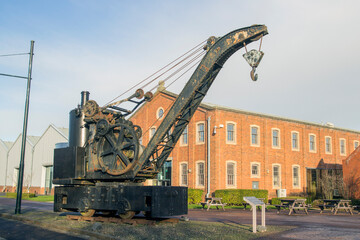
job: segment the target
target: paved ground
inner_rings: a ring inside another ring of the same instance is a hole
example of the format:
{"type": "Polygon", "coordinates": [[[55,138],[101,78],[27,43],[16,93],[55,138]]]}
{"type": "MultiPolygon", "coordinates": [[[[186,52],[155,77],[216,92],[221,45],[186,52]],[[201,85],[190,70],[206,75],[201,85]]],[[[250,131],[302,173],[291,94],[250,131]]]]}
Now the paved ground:
{"type": "MultiPolygon", "coordinates": [[[[300,212],[294,215],[288,216],[286,210],[277,215],[275,210],[270,210],[266,212],[266,225],[281,225],[294,226],[296,227],[292,230],[271,236],[274,239],[347,239],[360,239],[360,215],[356,212],[353,216],[348,213],[342,212],[337,215],[333,215],[330,213],[319,214],[319,210],[311,210],[308,216],[302,212],[300,212]]],[[[190,210],[187,216],[190,220],[197,221],[205,221],[229,223],[248,224],[252,224],[252,213],[248,210],[227,210],[225,211],[213,209],[209,211],[195,209],[197,210],[190,210]]],[[[22,201],[22,212],[38,210],[45,211],[52,211],[53,205],[52,203],[43,203],[28,201],[22,201]]],[[[13,213],[15,206],[15,199],[0,198],[0,213],[7,212],[13,213]]],[[[260,211],[258,211],[258,223],[259,225],[261,220],[260,211]]],[[[0,229],[2,229],[1,221],[0,223],[0,229]]],[[[2,236],[0,230],[0,240],[2,236]]]]}

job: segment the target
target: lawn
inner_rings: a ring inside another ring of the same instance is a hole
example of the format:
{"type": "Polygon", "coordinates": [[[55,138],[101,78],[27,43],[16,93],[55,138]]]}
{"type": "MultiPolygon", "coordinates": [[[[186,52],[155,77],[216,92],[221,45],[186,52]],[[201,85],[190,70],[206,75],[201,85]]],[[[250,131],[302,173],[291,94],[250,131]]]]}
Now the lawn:
{"type": "MultiPolygon", "coordinates": [[[[32,196],[28,194],[23,194],[22,196],[22,200],[26,200],[42,202],[50,202],[54,201],[54,196],[52,195],[44,195],[32,196]]],[[[12,198],[16,198],[16,193],[7,193],[6,195],[0,196],[1,197],[12,198]]]]}
{"type": "Polygon", "coordinates": [[[22,215],[36,221],[39,225],[46,224],[41,227],[47,227],[49,224],[57,227],[68,228],[68,231],[79,229],[97,233],[119,239],[127,239],[131,240],[144,239],[241,239],[252,239],[262,237],[266,237],[270,235],[293,229],[295,227],[283,226],[277,226],[267,225],[267,231],[262,233],[252,233],[252,225],[239,224],[228,222],[219,222],[183,221],[176,223],[166,223],[151,225],[136,225],[109,223],[98,223],[70,220],[68,220],[64,214],[60,214],[45,212],[28,212],[22,215]]]}

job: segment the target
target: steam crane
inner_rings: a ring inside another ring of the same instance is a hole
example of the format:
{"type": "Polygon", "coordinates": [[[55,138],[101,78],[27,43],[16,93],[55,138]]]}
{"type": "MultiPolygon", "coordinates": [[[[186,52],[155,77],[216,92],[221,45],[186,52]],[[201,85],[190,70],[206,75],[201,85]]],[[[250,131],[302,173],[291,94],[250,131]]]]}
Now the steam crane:
{"type": "Polygon", "coordinates": [[[257,78],[255,71],[263,55],[261,51],[253,50],[247,51],[246,46],[250,43],[258,40],[268,33],[265,25],[255,25],[233,31],[220,38],[210,37],[204,47],[206,53],[165,117],[146,147],[138,143],[142,135],[142,129],[128,120],[128,116],[136,110],[143,103],[152,99],[152,93],[139,89],[129,97],[120,101],[100,107],[95,100],[89,100],[89,93],[83,91],[81,105],[70,112],[69,147],[54,150],[54,172],[53,183],[60,185],[55,188],[54,211],[78,211],[85,216],[91,216],[96,212],[116,214],[123,218],[132,218],[136,213],[144,212],[146,216],[155,217],[187,214],[187,188],[175,186],[143,186],[144,181],[155,178],[200,104],[227,59],[239,49],[245,46],[246,52],[244,56],[252,68],[251,77],[255,82],[257,78]],[[125,102],[135,104],[131,110],[118,106],[125,102]]]}

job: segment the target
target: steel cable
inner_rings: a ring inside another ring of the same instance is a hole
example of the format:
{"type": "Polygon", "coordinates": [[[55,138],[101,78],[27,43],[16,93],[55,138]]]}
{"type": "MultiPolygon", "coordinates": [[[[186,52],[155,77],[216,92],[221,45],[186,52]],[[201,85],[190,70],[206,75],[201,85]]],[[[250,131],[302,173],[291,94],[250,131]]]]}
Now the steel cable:
{"type": "Polygon", "coordinates": [[[111,103],[125,94],[132,90],[136,87],[143,83],[147,80],[160,72],[171,65],[172,64],[188,54],[189,53],[193,51],[201,46],[202,49],[203,45],[207,40],[205,40],[203,41],[191,49],[174,60],[168,64],[163,67],[159,70],[152,74],[135,85],[121,94],[110,101],[106,104],[105,105],[105,106],[111,103]]]}

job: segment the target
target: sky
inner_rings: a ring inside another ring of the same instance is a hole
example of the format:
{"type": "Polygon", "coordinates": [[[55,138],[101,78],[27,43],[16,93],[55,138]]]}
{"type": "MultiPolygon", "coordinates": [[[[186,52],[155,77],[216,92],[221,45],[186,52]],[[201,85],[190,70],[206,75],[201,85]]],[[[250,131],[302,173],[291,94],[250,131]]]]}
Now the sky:
{"type": "MultiPolygon", "coordinates": [[[[266,24],[269,34],[263,38],[262,50],[265,54],[257,70],[259,77],[257,83],[250,80],[251,69],[242,56],[245,50],[241,49],[227,61],[206,96],[204,102],[255,112],[323,124],[329,122],[338,127],[360,131],[360,112],[356,107],[359,101],[360,67],[358,57],[360,53],[360,34],[358,30],[360,21],[360,1],[307,0],[301,1],[276,0],[250,1],[213,0],[152,1],[70,0],[56,1],[38,0],[26,1],[14,0],[10,1],[2,0],[0,4],[0,55],[29,52],[31,40],[35,40],[30,100],[28,135],[40,136],[51,123],[59,127],[68,127],[69,112],[80,103],[80,91],[90,91],[90,98],[103,105],[199,43],[211,36],[222,36],[233,30],[255,24],[266,24]]],[[[27,80],[0,76],[0,139],[13,142],[22,131],[27,80]]],[[[29,58],[24,56],[0,57],[0,73],[27,76],[29,58]]],[[[184,78],[167,89],[178,94],[188,79],[184,78]]],[[[250,44],[247,49],[259,49],[259,42],[250,44]]]]}

